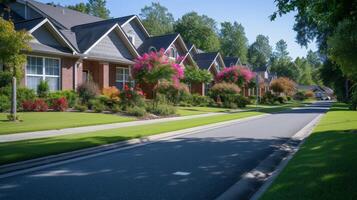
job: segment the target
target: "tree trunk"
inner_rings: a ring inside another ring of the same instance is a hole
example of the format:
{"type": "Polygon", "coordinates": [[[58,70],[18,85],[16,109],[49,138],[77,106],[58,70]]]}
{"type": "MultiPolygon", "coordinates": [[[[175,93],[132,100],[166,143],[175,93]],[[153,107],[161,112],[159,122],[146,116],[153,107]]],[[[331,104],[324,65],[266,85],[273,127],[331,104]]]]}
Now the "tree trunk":
{"type": "Polygon", "coordinates": [[[11,112],[10,114],[12,115],[13,121],[16,121],[16,115],[17,107],[16,109],[17,105],[16,94],[17,89],[16,91],[16,77],[13,77],[12,82],[12,89],[11,104],[11,112]]]}

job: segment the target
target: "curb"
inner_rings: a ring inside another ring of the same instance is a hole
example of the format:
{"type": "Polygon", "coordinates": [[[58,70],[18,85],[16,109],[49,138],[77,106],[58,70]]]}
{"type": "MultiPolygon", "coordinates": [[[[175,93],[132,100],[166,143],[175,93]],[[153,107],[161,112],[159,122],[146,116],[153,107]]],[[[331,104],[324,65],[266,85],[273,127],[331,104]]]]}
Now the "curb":
{"type": "Polygon", "coordinates": [[[259,163],[257,167],[243,175],[242,178],[222,194],[215,199],[217,200],[224,200],[243,199],[258,200],[265,191],[288,162],[298,150],[300,146],[303,142],[307,136],[311,134],[313,129],[318,123],[321,118],[324,114],[320,114],[301,129],[286,142],[280,146],[278,150],[271,154],[261,162],[259,163]]]}
{"type": "Polygon", "coordinates": [[[120,151],[137,147],[173,138],[197,133],[198,132],[206,131],[226,126],[262,118],[272,114],[262,114],[260,115],[254,116],[238,119],[221,122],[175,131],[158,134],[141,138],[127,140],[109,144],[68,152],[55,155],[47,156],[39,158],[8,164],[0,166],[0,179],[9,177],[33,171],[50,167],[62,164],[76,161],[120,151]]]}

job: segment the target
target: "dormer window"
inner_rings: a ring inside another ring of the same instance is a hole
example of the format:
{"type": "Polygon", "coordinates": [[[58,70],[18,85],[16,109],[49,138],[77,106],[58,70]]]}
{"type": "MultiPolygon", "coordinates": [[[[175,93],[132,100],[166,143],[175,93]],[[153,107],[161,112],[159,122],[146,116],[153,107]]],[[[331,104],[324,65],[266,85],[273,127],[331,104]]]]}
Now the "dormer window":
{"type": "Polygon", "coordinates": [[[175,47],[170,47],[167,53],[170,58],[172,58],[176,59],[178,55],[178,53],[175,47]]]}
{"type": "Polygon", "coordinates": [[[216,61],[215,60],[215,64],[217,71],[220,71],[220,67],[221,68],[218,62],[216,61]]]}
{"type": "Polygon", "coordinates": [[[135,45],[135,34],[131,31],[129,31],[127,35],[130,42],[134,45],[135,45]]]}

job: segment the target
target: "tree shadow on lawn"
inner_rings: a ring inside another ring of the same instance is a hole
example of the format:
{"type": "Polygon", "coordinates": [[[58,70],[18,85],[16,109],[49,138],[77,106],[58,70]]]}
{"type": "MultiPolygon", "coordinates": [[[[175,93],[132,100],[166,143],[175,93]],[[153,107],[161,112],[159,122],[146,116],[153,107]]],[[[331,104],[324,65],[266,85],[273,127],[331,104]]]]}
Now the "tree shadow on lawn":
{"type": "MultiPolygon", "coordinates": [[[[19,178],[0,180],[0,191],[4,197],[18,197],[25,196],[29,199],[35,199],[37,194],[43,194],[46,199],[57,198],[61,199],[62,195],[56,196],[59,187],[65,191],[71,191],[72,198],[81,197],[85,194],[94,199],[104,194],[97,191],[105,189],[105,197],[109,199],[155,199],[159,197],[165,199],[214,199],[241,178],[243,174],[253,169],[271,153],[279,149],[279,145],[285,142],[287,138],[258,139],[252,138],[224,137],[213,137],[205,138],[198,135],[177,138],[122,151],[99,156],[57,166],[19,178]],[[186,172],[190,175],[174,175],[175,172],[186,172]],[[6,189],[5,185],[15,185],[6,189]],[[75,192],[70,188],[76,188],[75,192]]],[[[91,140],[75,141],[84,146],[89,146],[100,140],[104,141],[113,140],[113,137],[95,137],[91,140]]],[[[38,148],[54,148],[50,145],[69,146],[73,145],[72,141],[60,140],[55,143],[47,143],[38,148]]],[[[28,150],[36,150],[32,147],[26,144],[24,148],[14,150],[22,152],[18,155],[25,155],[28,150]]]]}
{"type": "Polygon", "coordinates": [[[356,189],[357,185],[357,150],[356,146],[357,142],[357,138],[356,129],[353,130],[339,131],[331,130],[333,131],[316,132],[307,139],[305,143],[283,171],[262,199],[338,199],[357,199],[357,193],[356,189]]]}

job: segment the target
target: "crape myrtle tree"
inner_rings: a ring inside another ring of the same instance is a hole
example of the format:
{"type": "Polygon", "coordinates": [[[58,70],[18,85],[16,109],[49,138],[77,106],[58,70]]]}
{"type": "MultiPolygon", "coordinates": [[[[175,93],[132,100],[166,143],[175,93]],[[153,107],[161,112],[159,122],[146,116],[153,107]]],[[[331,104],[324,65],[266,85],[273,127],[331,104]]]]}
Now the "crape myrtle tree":
{"type": "Polygon", "coordinates": [[[3,65],[4,70],[11,72],[13,77],[12,86],[13,87],[12,91],[12,100],[11,113],[9,118],[15,121],[17,120],[16,113],[16,84],[23,76],[23,71],[24,71],[23,67],[26,62],[26,56],[22,51],[30,51],[31,49],[28,43],[31,39],[30,35],[23,31],[16,31],[14,25],[11,21],[7,21],[0,17],[0,64],[3,65]]]}
{"type": "Polygon", "coordinates": [[[356,1],[350,0],[333,0],[329,1],[319,0],[312,0],[308,1],[304,0],[276,0],[277,11],[271,15],[271,20],[274,20],[277,16],[281,16],[290,12],[296,12],[294,29],[297,33],[297,40],[301,45],[305,46],[312,41],[316,41],[319,47],[319,52],[325,55],[324,63],[321,68],[321,77],[325,84],[333,87],[339,98],[343,98],[348,99],[349,83],[356,83],[357,75],[357,59],[355,55],[357,54],[357,5],[356,1]],[[330,74],[323,73],[327,71],[336,70],[336,66],[341,70],[342,74],[336,73],[332,79],[330,74]],[[344,89],[338,86],[342,83],[334,82],[344,80],[346,88],[344,89]],[[337,78],[337,75],[342,76],[337,78]],[[344,93],[344,95],[339,96],[344,93]]]}
{"type": "MultiPolygon", "coordinates": [[[[184,69],[178,64],[181,59],[171,60],[164,52],[166,50],[162,49],[158,52],[152,51],[144,54],[135,60],[135,63],[132,72],[132,76],[136,82],[140,85],[148,84],[153,85],[155,89],[160,82],[168,82],[172,83],[175,87],[180,87],[180,80],[184,78],[184,69]]],[[[154,88],[154,100],[156,97],[156,91],[154,88]]],[[[158,102],[157,102],[152,105],[156,106],[158,102]]]]}
{"type": "Polygon", "coordinates": [[[255,76],[253,72],[247,68],[240,66],[230,66],[232,67],[225,68],[220,72],[216,75],[215,80],[220,83],[221,82],[231,83],[235,84],[240,87],[242,87],[245,85],[249,84],[249,83],[253,78],[255,76]]]}

